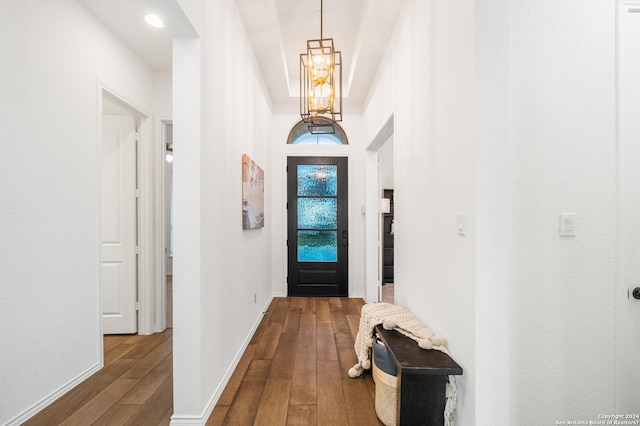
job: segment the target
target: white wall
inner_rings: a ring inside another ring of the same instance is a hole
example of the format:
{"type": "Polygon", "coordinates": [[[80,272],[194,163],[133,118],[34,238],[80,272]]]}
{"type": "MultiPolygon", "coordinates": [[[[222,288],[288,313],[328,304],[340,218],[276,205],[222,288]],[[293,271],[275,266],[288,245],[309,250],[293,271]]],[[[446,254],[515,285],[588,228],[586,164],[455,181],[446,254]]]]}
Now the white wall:
{"type": "Polygon", "coordinates": [[[508,275],[510,254],[509,245],[509,217],[508,194],[509,172],[508,151],[509,131],[508,90],[509,80],[508,53],[509,43],[508,0],[483,0],[477,2],[476,15],[476,189],[477,204],[476,225],[476,350],[476,425],[510,423],[510,355],[509,344],[510,306],[509,302],[510,284],[508,275]]]}
{"type": "MultiPolygon", "coordinates": [[[[394,176],[395,170],[394,164],[395,160],[394,155],[394,150],[393,137],[390,137],[384,144],[379,151],[379,163],[380,185],[381,190],[386,189],[394,189],[394,176]]],[[[380,195],[382,196],[382,191],[380,195]]]]}
{"type": "Polygon", "coordinates": [[[0,423],[19,421],[85,374],[99,368],[101,357],[101,336],[99,296],[100,261],[99,220],[99,147],[97,137],[97,80],[145,110],[151,111],[152,74],[149,68],[127,49],[75,0],[45,1],[3,0],[0,18],[0,110],[4,143],[3,164],[0,168],[0,234],[2,241],[0,245],[0,321],[3,325],[0,332],[0,383],[0,423]]]}
{"type": "Polygon", "coordinates": [[[153,72],[153,103],[155,115],[160,119],[170,119],[172,116],[172,74],[171,70],[159,70],[153,72]]]}
{"type": "Polygon", "coordinates": [[[202,367],[201,346],[202,342],[202,326],[200,301],[202,288],[201,267],[201,225],[200,190],[201,186],[200,165],[201,138],[200,61],[200,40],[196,37],[180,37],[173,40],[173,64],[174,138],[181,141],[180,148],[174,150],[173,174],[174,204],[173,318],[174,328],[173,370],[174,390],[174,417],[187,415],[199,417],[203,408],[202,367]]]}
{"type": "Polygon", "coordinates": [[[397,167],[395,173],[395,263],[396,303],[407,307],[435,331],[447,336],[452,354],[466,371],[459,381],[458,424],[469,425],[474,423],[475,324],[475,247],[474,218],[475,209],[474,114],[474,2],[423,1],[411,0],[406,2],[375,88],[366,107],[364,119],[370,141],[390,114],[394,112],[394,143],[397,167]],[[457,235],[457,212],[466,212],[469,232],[465,237],[457,235]]]}
{"type": "Polygon", "coordinates": [[[552,3],[519,1],[508,4],[509,30],[509,121],[509,276],[512,423],[526,425],[550,424],[557,419],[597,419],[598,414],[614,411],[614,352],[615,334],[614,311],[616,187],[615,66],[616,3],[605,0],[587,2],[564,0],[552,3]],[[576,212],[576,237],[559,238],[559,212],[576,212]]]}
{"type": "Polygon", "coordinates": [[[198,10],[201,14],[189,17],[196,23],[202,21],[200,38],[185,38],[174,41],[174,132],[176,140],[174,167],[175,250],[174,255],[174,413],[171,424],[183,424],[195,421],[203,423],[223,389],[224,385],[271,297],[271,237],[277,217],[271,215],[272,193],[278,191],[270,163],[271,108],[262,91],[256,64],[234,1],[227,0],[218,2],[192,2],[184,7],[187,12],[198,10]],[[242,230],[242,192],[241,177],[243,152],[247,154],[265,171],[265,228],[253,230],[242,230]]]}
{"type": "Polygon", "coordinates": [[[555,424],[556,420],[596,419],[599,413],[614,412],[614,306],[616,189],[615,170],[615,4],[603,0],[589,3],[568,0],[550,3],[480,1],[459,3],[407,1],[387,58],[388,66],[382,70],[365,112],[366,127],[375,129],[394,110],[397,164],[403,164],[396,172],[396,259],[397,302],[408,307],[435,330],[447,336],[452,354],[465,370],[459,384],[458,424],[555,424]],[[577,237],[561,239],[558,234],[559,212],[577,212],[577,237]],[[455,236],[455,214],[467,212],[467,236],[455,236]]]}

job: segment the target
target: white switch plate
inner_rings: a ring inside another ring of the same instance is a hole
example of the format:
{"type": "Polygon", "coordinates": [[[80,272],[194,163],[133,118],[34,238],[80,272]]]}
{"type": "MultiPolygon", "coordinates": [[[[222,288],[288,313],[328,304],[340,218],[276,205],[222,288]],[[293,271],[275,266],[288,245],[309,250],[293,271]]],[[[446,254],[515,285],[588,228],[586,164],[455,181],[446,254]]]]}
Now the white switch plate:
{"type": "Polygon", "coordinates": [[[466,213],[462,212],[459,212],[457,218],[457,233],[462,236],[466,235],[466,213]]]}
{"type": "Polygon", "coordinates": [[[559,232],[560,236],[575,236],[575,213],[571,212],[569,213],[560,213],[559,226],[559,232]]]}

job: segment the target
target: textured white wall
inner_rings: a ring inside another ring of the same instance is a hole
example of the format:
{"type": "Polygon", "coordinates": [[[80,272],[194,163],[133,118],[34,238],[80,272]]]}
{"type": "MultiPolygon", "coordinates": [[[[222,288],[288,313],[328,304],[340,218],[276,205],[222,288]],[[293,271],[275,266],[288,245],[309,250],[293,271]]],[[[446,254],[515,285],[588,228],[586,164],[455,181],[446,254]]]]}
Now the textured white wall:
{"type": "Polygon", "coordinates": [[[453,2],[444,1],[424,2],[415,0],[406,2],[382,70],[365,111],[364,119],[370,140],[390,114],[394,112],[394,140],[396,160],[395,183],[395,263],[396,303],[408,307],[426,324],[448,338],[450,351],[466,371],[459,381],[459,424],[470,425],[474,420],[475,330],[475,233],[474,229],[475,205],[474,83],[474,1],[453,2]],[[466,212],[468,232],[464,237],[457,235],[457,212],[466,212]]]}
{"type": "Polygon", "coordinates": [[[153,76],[153,102],[155,115],[160,119],[170,119],[172,116],[172,70],[166,70],[164,71],[154,71],[153,76]]]}
{"type": "Polygon", "coordinates": [[[97,124],[97,80],[145,109],[151,110],[152,72],[76,0],[3,1],[0,17],[0,113],[2,117],[3,163],[0,169],[0,286],[2,293],[0,300],[0,360],[0,423],[5,423],[23,414],[88,371],[99,366],[101,353],[99,290],[99,187],[97,124]]]}
{"type": "Polygon", "coordinates": [[[514,424],[510,421],[510,353],[508,349],[510,321],[509,242],[509,210],[508,201],[509,167],[508,154],[509,130],[508,92],[509,76],[508,57],[509,39],[508,0],[481,0],[476,3],[476,194],[477,202],[476,239],[476,425],[514,424]]]}
{"type": "Polygon", "coordinates": [[[198,417],[203,408],[202,365],[202,325],[200,300],[202,291],[201,218],[201,116],[200,39],[196,37],[175,37],[173,43],[173,64],[174,138],[180,141],[180,148],[174,150],[173,174],[174,206],[173,308],[174,338],[173,364],[174,398],[174,417],[186,415],[198,417]]]}
{"type": "Polygon", "coordinates": [[[277,191],[270,165],[270,107],[262,91],[256,65],[234,1],[227,0],[216,2],[190,2],[187,12],[198,10],[201,14],[189,18],[203,24],[199,39],[184,39],[174,43],[174,53],[180,53],[174,63],[174,125],[176,144],[174,167],[175,218],[174,297],[175,350],[174,355],[174,377],[175,383],[173,424],[183,424],[198,420],[206,420],[207,410],[212,408],[253,328],[261,319],[263,310],[271,297],[271,237],[274,221],[279,219],[270,214],[272,192],[277,191]],[[253,230],[242,230],[242,192],[241,177],[243,152],[247,154],[265,171],[265,228],[253,230]]]}
{"type": "Polygon", "coordinates": [[[364,117],[367,128],[373,128],[394,110],[397,163],[403,166],[396,171],[396,237],[398,302],[411,308],[431,327],[447,336],[453,356],[466,368],[460,383],[459,424],[551,424],[558,420],[596,419],[598,414],[614,411],[614,308],[616,188],[615,173],[615,4],[603,0],[595,2],[469,2],[462,4],[407,2],[388,56],[388,66],[382,70],[364,117]],[[558,234],[559,212],[576,211],[576,238],[561,239],[558,234]],[[467,211],[468,236],[458,240],[452,231],[456,211],[467,211]]]}
{"type": "Polygon", "coordinates": [[[380,181],[380,189],[394,189],[394,165],[395,161],[394,154],[393,138],[392,137],[387,140],[379,151],[380,181]]]}
{"type": "Polygon", "coordinates": [[[615,74],[616,3],[605,0],[587,2],[564,0],[554,3],[519,1],[508,4],[509,28],[509,236],[511,391],[512,424],[527,425],[552,424],[555,420],[596,419],[598,414],[614,411],[614,352],[615,334],[614,311],[616,187],[615,162],[616,131],[615,74]],[[559,212],[576,212],[576,237],[559,238],[559,212]]]}
{"type": "Polygon", "coordinates": [[[201,163],[202,172],[202,217],[203,291],[200,303],[203,311],[203,358],[209,360],[203,371],[204,389],[215,390],[226,371],[219,366],[227,367],[238,354],[271,297],[271,261],[269,256],[273,217],[267,217],[264,229],[242,230],[242,192],[241,188],[242,154],[247,153],[265,172],[265,211],[269,211],[273,176],[269,163],[269,139],[271,111],[261,88],[256,64],[234,1],[226,0],[215,6],[205,1],[205,14],[208,24],[205,34],[204,57],[205,82],[203,89],[203,133],[201,163]],[[220,50],[220,40],[235,40],[220,50]]]}

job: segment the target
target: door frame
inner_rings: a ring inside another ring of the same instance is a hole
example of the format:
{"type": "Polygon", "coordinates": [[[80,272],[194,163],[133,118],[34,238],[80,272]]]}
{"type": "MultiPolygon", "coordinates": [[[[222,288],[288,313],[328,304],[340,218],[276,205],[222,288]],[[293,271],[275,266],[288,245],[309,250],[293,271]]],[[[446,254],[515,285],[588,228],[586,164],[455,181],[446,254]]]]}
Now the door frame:
{"type": "MultiPolygon", "coordinates": [[[[158,165],[154,175],[156,179],[153,185],[153,189],[155,193],[155,227],[154,234],[156,237],[154,250],[155,256],[157,256],[154,269],[154,282],[153,286],[154,306],[154,332],[158,332],[162,331],[166,328],[167,324],[166,275],[166,259],[165,248],[167,248],[167,223],[170,219],[166,212],[166,194],[165,190],[166,180],[166,168],[165,161],[166,149],[165,124],[169,123],[173,123],[173,119],[166,117],[158,117],[155,121],[155,139],[152,145],[156,148],[153,154],[153,164],[158,165]]],[[[171,197],[173,197],[173,185],[171,191],[171,197]]]]}
{"type": "MultiPolygon", "coordinates": [[[[295,146],[291,145],[291,150],[287,150],[283,155],[283,163],[282,167],[283,175],[282,185],[284,197],[284,201],[282,204],[282,224],[284,232],[282,248],[283,256],[283,273],[284,281],[283,286],[284,290],[283,293],[286,298],[288,295],[288,286],[287,282],[288,270],[288,258],[287,235],[288,226],[287,201],[287,188],[288,178],[286,170],[288,157],[342,157],[347,159],[347,176],[348,180],[347,184],[348,192],[347,196],[348,204],[348,215],[347,219],[348,229],[352,230],[353,195],[352,184],[352,180],[353,167],[350,147],[341,145],[338,148],[343,152],[337,152],[331,144],[326,146],[322,145],[312,147],[307,145],[295,146]]],[[[360,295],[353,293],[353,287],[351,284],[353,281],[352,248],[353,244],[348,243],[347,250],[348,262],[347,287],[348,285],[347,297],[360,297],[360,295]]],[[[351,235],[349,235],[349,241],[351,241],[351,235]]]]}
{"type": "MultiPolygon", "coordinates": [[[[365,294],[367,303],[374,303],[382,300],[381,293],[382,288],[381,265],[381,226],[380,201],[381,195],[379,165],[379,152],[382,147],[390,138],[395,136],[395,115],[393,111],[387,118],[366,148],[365,157],[365,212],[372,212],[366,215],[365,222],[365,277],[366,283],[365,294]]],[[[394,175],[396,172],[396,145],[394,140],[394,175]]]]}
{"type": "Polygon", "coordinates": [[[622,34],[625,28],[623,16],[629,8],[640,9],[640,0],[618,0],[617,5],[616,63],[617,81],[616,93],[617,111],[617,213],[616,246],[616,267],[615,292],[614,297],[616,333],[615,344],[616,354],[615,379],[615,400],[616,412],[622,413],[626,412],[628,360],[627,356],[628,348],[628,305],[629,293],[628,279],[629,269],[627,259],[628,255],[627,244],[627,229],[629,212],[626,202],[626,196],[628,188],[628,177],[626,163],[628,140],[625,130],[626,124],[626,116],[629,112],[626,107],[626,92],[627,82],[623,68],[625,61],[622,34]]]}
{"type": "MultiPolygon", "coordinates": [[[[161,191],[158,187],[162,171],[157,159],[162,160],[162,152],[152,140],[153,127],[151,115],[117,92],[98,80],[97,85],[97,133],[98,191],[98,224],[102,223],[101,203],[102,159],[102,103],[105,98],[123,107],[136,117],[136,125],[139,139],[138,152],[138,185],[139,195],[138,199],[137,226],[139,253],[137,262],[138,266],[138,312],[138,334],[147,335],[164,330],[165,325],[164,314],[165,310],[163,294],[165,283],[157,278],[163,264],[162,253],[163,244],[157,239],[156,227],[162,213],[158,206],[161,201],[153,195],[161,191]]],[[[102,289],[101,268],[99,267],[98,280],[99,284],[98,313],[100,320],[100,332],[103,333],[102,316],[102,289]]],[[[102,239],[101,226],[99,226],[100,255],[96,262],[101,266],[102,256],[102,239]]],[[[100,353],[103,357],[102,339],[100,353]]]]}
{"type": "MultiPolygon", "coordinates": [[[[350,163],[348,156],[305,155],[305,156],[287,156],[286,174],[287,188],[286,194],[287,216],[286,238],[287,244],[287,270],[286,274],[287,296],[292,286],[290,271],[296,271],[299,279],[302,264],[307,262],[294,262],[299,266],[292,268],[290,262],[293,248],[298,246],[298,236],[292,237],[290,231],[298,230],[298,224],[290,222],[292,210],[296,212],[295,217],[298,217],[297,206],[290,205],[291,198],[298,200],[297,190],[293,198],[289,191],[292,187],[297,188],[297,181],[290,181],[293,175],[297,176],[297,171],[289,170],[290,162],[294,162],[298,159],[306,159],[302,164],[324,165],[329,164],[335,165],[338,171],[337,192],[336,197],[338,202],[337,207],[337,240],[338,248],[336,264],[336,270],[340,271],[337,275],[347,281],[343,284],[347,287],[342,289],[337,285],[338,293],[346,289],[345,294],[326,294],[313,292],[297,295],[302,297],[314,295],[318,297],[348,297],[350,290],[350,261],[349,257],[350,237],[350,208],[349,203],[350,175],[349,171],[350,163]],[[347,236],[345,249],[340,249],[340,245],[345,243],[340,231],[343,226],[342,234],[347,236]],[[344,173],[343,167],[346,167],[346,182],[342,181],[345,177],[340,178],[340,173],[344,173]],[[295,240],[296,244],[292,245],[291,237],[295,240]],[[346,267],[346,273],[341,269],[346,267]],[[341,204],[346,203],[346,208],[341,204]]],[[[314,270],[321,265],[334,262],[311,262],[311,265],[303,269],[314,270]]],[[[322,266],[319,270],[326,270],[322,266]]]]}

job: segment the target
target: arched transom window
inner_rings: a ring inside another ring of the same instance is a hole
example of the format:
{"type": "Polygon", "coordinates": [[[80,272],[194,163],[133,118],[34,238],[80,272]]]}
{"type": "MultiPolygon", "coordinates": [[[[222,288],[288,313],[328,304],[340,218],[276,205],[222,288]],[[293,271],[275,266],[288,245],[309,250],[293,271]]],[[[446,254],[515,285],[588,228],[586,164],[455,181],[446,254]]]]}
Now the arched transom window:
{"type": "Polygon", "coordinates": [[[289,135],[287,142],[287,144],[307,145],[309,144],[347,145],[348,141],[347,137],[342,128],[337,124],[335,124],[336,134],[311,134],[308,129],[307,124],[301,120],[294,126],[289,135]]]}

